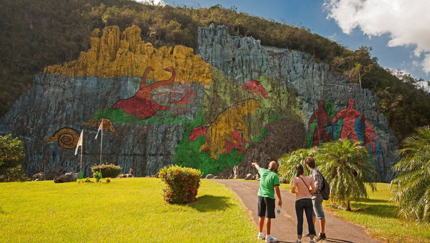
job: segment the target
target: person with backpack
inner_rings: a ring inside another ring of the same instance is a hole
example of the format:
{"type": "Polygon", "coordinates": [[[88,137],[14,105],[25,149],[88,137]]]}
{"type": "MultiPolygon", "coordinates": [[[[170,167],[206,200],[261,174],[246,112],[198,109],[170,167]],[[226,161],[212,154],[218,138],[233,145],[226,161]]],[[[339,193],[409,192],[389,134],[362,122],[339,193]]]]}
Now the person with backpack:
{"type": "Polygon", "coordinates": [[[310,241],[310,243],[314,243],[313,238],[315,234],[315,231],[313,219],[313,206],[311,198],[311,193],[316,192],[316,187],[313,178],[309,176],[304,176],[304,168],[302,164],[297,164],[295,168],[296,168],[296,177],[293,179],[291,192],[296,194],[295,208],[296,212],[297,220],[297,232],[298,238],[297,243],[301,242],[303,230],[303,212],[304,210],[307,219],[310,241]]]}
{"type": "MultiPolygon", "coordinates": [[[[307,166],[310,170],[310,175],[315,182],[316,192],[312,193],[313,215],[313,222],[315,226],[316,216],[319,220],[320,224],[320,232],[318,236],[315,241],[317,242],[321,240],[326,240],[325,227],[325,216],[322,205],[323,197],[321,193],[323,190],[325,180],[322,174],[315,166],[315,160],[311,157],[305,158],[305,162],[307,166]]],[[[329,188],[327,185],[324,189],[328,190],[329,188]]],[[[326,195],[326,190],[325,193],[326,195]]]]}

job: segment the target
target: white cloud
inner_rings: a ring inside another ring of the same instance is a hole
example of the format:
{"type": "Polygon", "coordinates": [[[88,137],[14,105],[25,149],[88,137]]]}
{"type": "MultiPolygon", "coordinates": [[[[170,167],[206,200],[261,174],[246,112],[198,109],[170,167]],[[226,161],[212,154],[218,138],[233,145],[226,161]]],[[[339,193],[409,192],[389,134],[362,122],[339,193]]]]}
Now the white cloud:
{"type": "Polygon", "coordinates": [[[165,4],[163,0],[134,0],[137,2],[145,3],[149,4],[160,5],[158,4],[162,5],[166,5],[165,4]]]}
{"type": "Polygon", "coordinates": [[[419,58],[423,53],[426,57],[421,64],[422,68],[426,73],[430,73],[430,4],[429,0],[325,0],[324,6],[329,12],[327,18],[333,18],[337,23],[344,33],[350,34],[353,29],[359,27],[367,36],[379,36],[385,34],[389,34],[391,40],[387,43],[389,47],[414,45],[415,47],[413,54],[419,58]]]}

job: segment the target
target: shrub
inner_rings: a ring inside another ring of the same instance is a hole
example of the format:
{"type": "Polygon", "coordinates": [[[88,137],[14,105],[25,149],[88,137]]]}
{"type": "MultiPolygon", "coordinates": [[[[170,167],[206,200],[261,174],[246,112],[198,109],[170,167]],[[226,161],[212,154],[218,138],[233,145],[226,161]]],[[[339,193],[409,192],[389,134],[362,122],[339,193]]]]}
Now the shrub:
{"type": "Polygon", "coordinates": [[[26,181],[24,180],[28,178],[27,177],[23,170],[21,165],[16,166],[18,167],[8,168],[5,173],[7,177],[8,181],[26,181]]]}
{"type": "Polygon", "coordinates": [[[100,165],[96,165],[92,167],[91,168],[93,172],[94,175],[100,171],[101,172],[103,177],[110,177],[114,178],[118,176],[120,173],[122,169],[122,167],[112,164],[104,164],[100,165]]]}
{"type": "Polygon", "coordinates": [[[0,136],[0,175],[5,175],[7,180],[8,181],[12,181],[25,179],[25,176],[21,169],[21,165],[24,160],[25,156],[23,149],[23,145],[22,141],[17,138],[12,139],[10,134],[4,136],[0,136]]]}
{"type": "Polygon", "coordinates": [[[198,189],[200,185],[200,177],[202,176],[202,172],[200,170],[173,165],[169,167],[165,167],[160,170],[158,175],[161,180],[166,183],[166,187],[163,190],[163,196],[165,201],[169,203],[185,203],[194,202],[196,199],[198,189]]]}

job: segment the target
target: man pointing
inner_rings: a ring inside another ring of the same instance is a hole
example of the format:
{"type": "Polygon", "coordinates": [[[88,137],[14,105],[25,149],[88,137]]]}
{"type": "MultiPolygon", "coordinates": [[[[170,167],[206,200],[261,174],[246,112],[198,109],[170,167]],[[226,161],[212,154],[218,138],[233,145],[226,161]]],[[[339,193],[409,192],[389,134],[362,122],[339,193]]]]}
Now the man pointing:
{"type": "Polygon", "coordinates": [[[279,200],[278,206],[282,206],[282,201],[279,186],[279,179],[278,175],[274,172],[277,168],[277,163],[274,161],[270,161],[268,169],[261,168],[257,163],[252,163],[252,166],[256,168],[260,176],[260,182],[258,194],[258,205],[259,227],[259,232],[258,239],[265,239],[265,242],[277,242],[278,240],[270,235],[271,223],[271,219],[275,217],[275,190],[279,200]],[[266,232],[267,234],[265,238],[263,232],[264,222],[266,217],[266,232]]]}

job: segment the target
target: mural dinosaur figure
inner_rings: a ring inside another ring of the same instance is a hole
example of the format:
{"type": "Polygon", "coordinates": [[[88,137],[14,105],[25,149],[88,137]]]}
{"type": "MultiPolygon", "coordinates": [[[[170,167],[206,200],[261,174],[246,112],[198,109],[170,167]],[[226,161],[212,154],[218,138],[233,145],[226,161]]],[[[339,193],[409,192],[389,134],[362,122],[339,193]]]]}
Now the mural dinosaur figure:
{"type": "Polygon", "coordinates": [[[249,137],[249,132],[247,127],[243,120],[243,116],[255,113],[257,107],[261,106],[261,102],[257,100],[253,99],[246,99],[229,108],[222,113],[211,123],[207,129],[206,134],[206,140],[204,144],[200,147],[199,151],[209,148],[210,154],[210,158],[217,159],[219,158],[219,154],[225,153],[226,148],[224,148],[225,142],[226,140],[231,141],[236,141],[233,135],[234,130],[240,130],[244,132],[243,136],[245,139],[249,137]]]}
{"type": "Polygon", "coordinates": [[[95,119],[91,119],[84,123],[85,126],[98,127],[99,127],[102,120],[103,119],[103,130],[109,129],[108,130],[113,133],[117,136],[118,136],[117,132],[116,131],[111,120],[106,118],[99,118],[97,121],[95,119]]]}
{"type": "MultiPolygon", "coordinates": [[[[237,153],[245,153],[246,149],[242,146],[242,143],[248,143],[250,142],[242,139],[239,131],[235,129],[234,130],[231,135],[234,139],[234,141],[230,141],[226,139],[225,140],[224,147],[226,148],[224,152],[222,153],[226,154],[230,153],[232,149],[238,149],[237,153]]],[[[206,137],[206,132],[208,127],[204,126],[200,126],[193,129],[189,137],[189,141],[196,141],[199,135],[200,136],[206,137]]],[[[209,147],[208,147],[204,150],[206,154],[209,150],[209,147]]]]}
{"type": "MultiPolygon", "coordinates": [[[[154,71],[153,67],[147,67],[144,73],[141,81],[140,88],[134,96],[124,100],[121,100],[114,104],[113,109],[123,109],[126,114],[136,116],[142,119],[146,119],[153,116],[161,116],[155,112],[168,110],[169,106],[160,105],[153,100],[151,96],[151,91],[159,87],[172,84],[174,82],[176,73],[172,67],[168,67],[163,69],[172,73],[172,77],[168,80],[156,82],[148,86],[146,84],[146,77],[149,71],[154,71]]],[[[191,95],[196,95],[193,91],[189,91],[180,101],[168,103],[171,104],[186,104],[188,100],[191,95]]]]}
{"type": "Polygon", "coordinates": [[[253,94],[257,94],[259,93],[266,99],[268,99],[268,94],[266,90],[260,82],[255,80],[250,80],[246,82],[245,85],[240,84],[247,92],[253,95],[253,94]]]}
{"type": "Polygon", "coordinates": [[[59,145],[64,148],[69,149],[74,149],[78,143],[79,137],[80,136],[78,132],[73,129],[69,128],[63,128],[55,132],[55,133],[53,137],[49,137],[44,140],[46,142],[58,142],[59,145]]]}

